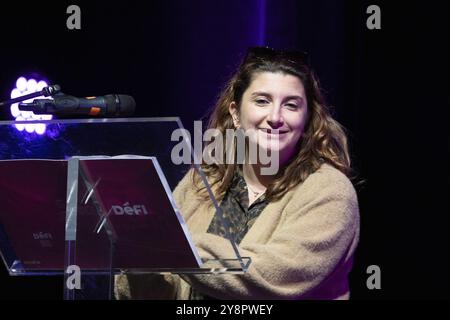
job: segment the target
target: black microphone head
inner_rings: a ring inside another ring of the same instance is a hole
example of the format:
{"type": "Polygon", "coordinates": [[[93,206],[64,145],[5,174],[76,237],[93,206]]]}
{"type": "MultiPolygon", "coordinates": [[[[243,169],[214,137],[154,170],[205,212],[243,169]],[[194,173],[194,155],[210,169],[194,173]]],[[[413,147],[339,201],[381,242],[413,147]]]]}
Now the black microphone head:
{"type": "Polygon", "coordinates": [[[128,116],[133,114],[135,109],[136,104],[134,99],[132,96],[126,95],[111,94],[104,96],[107,105],[107,109],[106,116],[120,117],[121,116],[128,116]]]}
{"type": "Polygon", "coordinates": [[[136,105],[136,103],[133,97],[128,95],[118,95],[118,96],[120,103],[120,112],[119,110],[120,115],[131,115],[134,113],[136,105]]]}

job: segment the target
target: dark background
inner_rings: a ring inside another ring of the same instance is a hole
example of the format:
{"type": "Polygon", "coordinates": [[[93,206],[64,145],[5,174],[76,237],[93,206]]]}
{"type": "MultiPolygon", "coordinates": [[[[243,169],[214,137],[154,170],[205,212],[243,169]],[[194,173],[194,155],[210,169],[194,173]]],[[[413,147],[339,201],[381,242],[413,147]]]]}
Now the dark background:
{"type": "MultiPolygon", "coordinates": [[[[60,84],[65,93],[80,96],[120,93],[133,95],[137,102],[136,116],[179,116],[188,129],[211,108],[220,90],[249,46],[264,45],[280,48],[307,50],[310,54],[312,64],[318,74],[336,118],[348,129],[355,168],[365,183],[357,186],[361,215],[361,240],[351,278],[353,299],[449,299],[450,220],[447,199],[449,188],[449,135],[448,131],[449,107],[449,69],[450,4],[444,1],[295,1],[287,0],[209,1],[173,1],[123,2],[115,3],[103,1],[89,2],[3,2],[0,6],[0,100],[7,99],[17,77],[32,72],[44,74],[51,82],[60,84]],[[66,25],[66,7],[74,3],[81,7],[81,30],[67,30],[66,25]],[[382,30],[366,29],[366,8],[372,4],[380,5],[382,30]],[[381,290],[368,290],[366,286],[368,265],[378,265],[381,269],[381,290]]],[[[0,267],[0,299],[62,299],[62,278],[8,277],[3,263],[0,267]]],[[[8,110],[0,110],[1,120],[10,119],[8,110]]]]}

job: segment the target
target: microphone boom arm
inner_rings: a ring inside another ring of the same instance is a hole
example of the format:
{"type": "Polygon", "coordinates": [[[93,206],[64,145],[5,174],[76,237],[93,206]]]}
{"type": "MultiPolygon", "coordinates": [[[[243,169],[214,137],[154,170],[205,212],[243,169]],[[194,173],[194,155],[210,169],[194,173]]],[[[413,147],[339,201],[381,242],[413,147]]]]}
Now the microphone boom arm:
{"type": "Polygon", "coordinates": [[[45,87],[40,91],[12,99],[1,102],[0,103],[0,107],[3,106],[9,105],[26,100],[37,97],[42,96],[49,97],[47,96],[52,96],[60,92],[61,91],[61,87],[57,84],[53,85],[52,85],[45,87]]]}

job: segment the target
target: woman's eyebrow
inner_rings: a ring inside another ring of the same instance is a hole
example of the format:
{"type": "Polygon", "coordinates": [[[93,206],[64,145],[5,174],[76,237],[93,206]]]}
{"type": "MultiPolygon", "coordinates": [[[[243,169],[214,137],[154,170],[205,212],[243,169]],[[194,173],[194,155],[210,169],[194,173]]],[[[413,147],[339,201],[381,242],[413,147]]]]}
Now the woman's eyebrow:
{"type": "MultiPolygon", "coordinates": [[[[305,98],[301,96],[297,95],[291,95],[283,98],[283,101],[296,100],[302,103],[305,101],[305,98]]],[[[262,96],[271,99],[272,97],[272,95],[270,93],[261,91],[256,91],[258,92],[253,92],[251,95],[252,98],[254,98],[258,96],[262,96]]]]}
{"type": "Polygon", "coordinates": [[[260,91],[256,91],[258,92],[254,92],[250,95],[252,96],[250,97],[261,96],[271,97],[271,94],[266,92],[260,91]]]}
{"type": "Polygon", "coordinates": [[[297,95],[290,95],[292,96],[288,96],[283,99],[285,100],[303,100],[305,99],[301,96],[297,95]]]}
{"type": "MultiPolygon", "coordinates": [[[[273,96],[270,93],[262,91],[256,91],[251,94],[251,97],[260,96],[264,96],[269,97],[273,96]]],[[[284,97],[283,100],[290,100],[294,99],[299,100],[304,100],[304,97],[303,97],[299,95],[291,95],[284,97]]]]}

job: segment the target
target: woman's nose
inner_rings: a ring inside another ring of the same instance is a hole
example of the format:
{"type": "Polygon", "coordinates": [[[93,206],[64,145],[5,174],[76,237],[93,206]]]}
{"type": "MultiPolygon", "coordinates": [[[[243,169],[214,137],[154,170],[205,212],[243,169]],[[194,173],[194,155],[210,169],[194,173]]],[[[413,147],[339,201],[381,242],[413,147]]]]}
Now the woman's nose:
{"type": "Polygon", "coordinates": [[[277,107],[273,107],[267,118],[267,121],[271,127],[275,129],[281,127],[283,124],[283,118],[281,112],[281,108],[277,107]]]}

